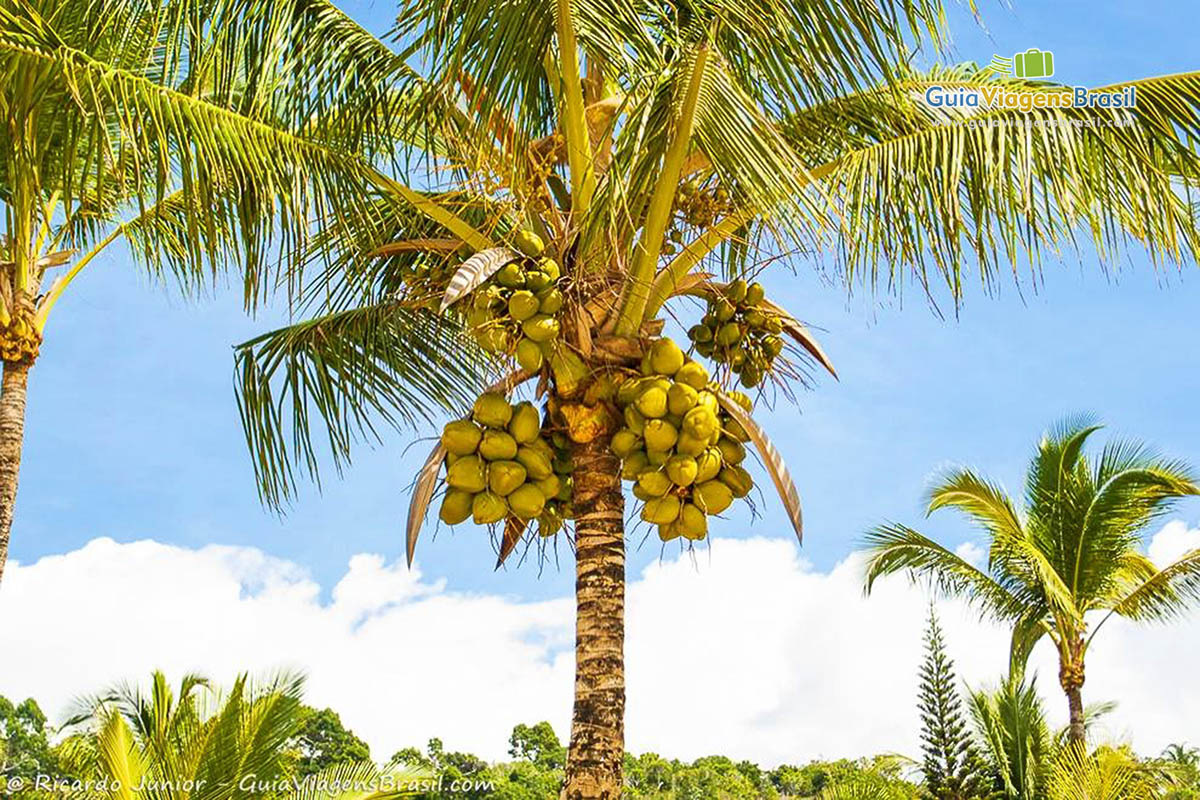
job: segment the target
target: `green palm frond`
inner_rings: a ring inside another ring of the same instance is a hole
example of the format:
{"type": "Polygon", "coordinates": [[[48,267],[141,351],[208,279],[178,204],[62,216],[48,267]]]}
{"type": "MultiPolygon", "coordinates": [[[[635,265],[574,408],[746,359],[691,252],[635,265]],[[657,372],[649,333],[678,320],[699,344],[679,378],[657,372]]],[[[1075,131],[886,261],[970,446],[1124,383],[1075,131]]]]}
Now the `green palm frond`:
{"type": "Polygon", "coordinates": [[[944,475],[929,491],[926,510],[928,514],[942,508],[955,508],[962,511],[992,534],[1018,538],[1023,536],[1022,522],[1012,500],[1002,488],[968,469],[953,469],[944,475]]]}
{"type": "Polygon", "coordinates": [[[928,290],[936,279],[947,284],[956,302],[963,292],[963,267],[973,258],[985,289],[1010,265],[1014,273],[1027,261],[1034,270],[1046,251],[1053,255],[1078,247],[1081,232],[1108,263],[1127,242],[1138,242],[1157,262],[1193,260],[1200,239],[1189,199],[1200,171],[1200,162],[1189,143],[1200,128],[1200,72],[1158,77],[1105,88],[1102,92],[1136,86],[1136,109],[931,109],[924,98],[924,89],[934,85],[973,91],[1001,88],[1020,93],[1046,90],[1046,86],[1000,79],[986,71],[963,68],[904,76],[894,85],[799,112],[784,124],[798,147],[811,146],[826,131],[833,131],[811,150],[830,165],[829,192],[839,200],[851,235],[840,243],[848,281],[899,287],[903,269],[911,270],[928,290]]]}
{"type": "Polygon", "coordinates": [[[968,703],[978,737],[996,774],[997,782],[1006,800],[1025,800],[1042,796],[1055,753],[1053,736],[1047,723],[1041,698],[1036,689],[1036,680],[1025,681],[1010,675],[997,688],[970,691],[968,703]]]}
{"type": "Polygon", "coordinates": [[[866,591],[870,592],[876,580],[884,576],[904,572],[913,577],[928,580],[938,592],[951,596],[965,596],[974,600],[985,614],[1003,620],[1013,619],[1023,611],[1021,601],[1007,588],[957,555],[905,525],[893,524],[880,526],[869,532],[865,539],[867,560],[865,583],[866,591]]]}
{"type": "Polygon", "coordinates": [[[294,465],[300,465],[312,479],[319,478],[316,439],[324,429],[326,443],[339,470],[350,456],[354,442],[379,440],[379,424],[397,428],[430,421],[435,414],[468,406],[485,384],[489,369],[486,357],[464,335],[457,321],[393,301],[337,312],[266,333],[237,347],[236,389],[239,407],[264,501],[278,507],[292,497],[296,487],[294,465]]]}
{"type": "Polygon", "coordinates": [[[1090,755],[1082,745],[1063,748],[1055,760],[1047,786],[1047,800],[1148,800],[1161,796],[1158,783],[1151,771],[1132,755],[1112,748],[1102,748],[1090,755]]]}
{"type": "Polygon", "coordinates": [[[1121,587],[1122,592],[1110,602],[1111,611],[1127,618],[1140,621],[1166,621],[1177,617],[1200,603],[1200,548],[1185,554],[1175,561],[1136,583],[1128,582],[1121,587]]]}

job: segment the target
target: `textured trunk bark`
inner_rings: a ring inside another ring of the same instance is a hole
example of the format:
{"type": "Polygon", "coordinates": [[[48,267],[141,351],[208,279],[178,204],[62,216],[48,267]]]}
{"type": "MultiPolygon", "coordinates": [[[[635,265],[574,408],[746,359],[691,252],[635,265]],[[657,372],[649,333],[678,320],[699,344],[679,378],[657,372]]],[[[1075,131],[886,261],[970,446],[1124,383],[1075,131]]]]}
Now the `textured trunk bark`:
{"type": "Polygon", "coordinates": [[[576,514],[577,612],[576,667],[574,709],[563,796],[569,800],[602,799],[615,800],[622,794],[625,692],[623,652],[625,571],[623,501],[618,459],[609,451],[609,436],[601,436],[592,442],[574,447],[574,505],[576,514]]]}
{"type": "Polygon", "coordinates": [[[1084,709],[1081,696],[1081,688],[1077,686],[1066,690],[1069,708],[1069,723],[1068,742],[1074,746],[1085,746],[1085,726],[1084,709]]]}
{"type": "Polygon", "coordinates": [[[30,365],[26,363],[6,363],[3,367],[3,376],[0,388],[0,581],[2,581],[7,556],[14,511],[23,441],[28,376],[30,365]]]}

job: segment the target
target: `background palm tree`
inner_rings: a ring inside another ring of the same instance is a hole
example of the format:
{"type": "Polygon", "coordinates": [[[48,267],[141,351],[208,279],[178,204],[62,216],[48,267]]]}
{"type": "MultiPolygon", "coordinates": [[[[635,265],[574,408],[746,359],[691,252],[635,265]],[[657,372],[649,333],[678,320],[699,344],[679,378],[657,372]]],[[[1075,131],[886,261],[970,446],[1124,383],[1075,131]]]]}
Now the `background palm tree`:
{"type": "Polygon", "coordinates": [[[0,246],[0,354],[4,379],[0,395],[0,578],[7,556],[23,441],[28,378],[57,302],[89,264],[120,238],[153,275],[194,293],[231,266],[244,272],[247,303],[268,286],[277,244],[285,261],[291,259],[317,217],[330,229],[360,201],[368,181],[364,158],[371,156],[370,134],[387,102],[388,76],[402,66],[390,55],[380,60],[361,47],[365,34],[336,8],[317,0],[0,0],[0,200],[4,207],[5,234],[0,246]]]}
{"type": "Polygon", "coordinates": [[[1044,436],[1026,474],[1024,508],[996,484],[968,469],[952,469],[930,490],[927,511],[956,508],[978,525],[989,539],[988,563],[983,570],[905,525],[891,524],[878,527],[868,537],[867,592],[881,576],[902,572],[930,580],[938,591],[967,599],[987,615],[1013,626],[1011,675],[1019,680],[1034,644],[1044,635],[1052,639],[1060,659],[1059,682],[1069,701],[1071,743],[1077,746],[1084,742],[1085,716],[1081,695],[1086,654],[1094,636],[1113,614],[1141,622],[1168,620],[1200,600],[1200,549],[1192,550],[1160,570],[1139,548],[1147,526],[1170,509],[1179,498],[1200,493],[1187,465],[1159,457],[1140,442],[1111,441],[1094,460],[1084,456],[1085,443],[1100,427],[1087,418],[1066,420],[1044,436]]]}
{"type": "MultiPolygon", "coordinates": [[[[60,748],[63,771],[76,780],[107,787],[119,782],[119,796],[131,800],[142,798],[176,798],[180,800],[233,800],[267,795],[292,800],[340,799],[379,800],[416,794],[410,782],[428,777],[424,771],[394,764],[380,771],[371,761],[342,762],[300,780],[292,780],[295,757],[288,745],[303,723],[304,709],[300,702],[304,680],[295,674],[282,674],[258,684],[241,675],[227,693],[217,692],[201,677],[187,674],[174,692],[161,672],[154,672],[148,693],[126,684],[98,697],[80,702],[80,711],[67,723],[72,733],[60,748]]],[[[106,795],[105,789],[83,790],[82,797],[106,795]]]]}
{"type": "MultiPolygon", "coordinates": [[[[1074,246],[1083,234],[1106,259],[1132,240],[1166,261],[1191,260],[1198,235],[1186,192],[1200,172],[1188,135],[1200,130],[1200,73],[1137,81],[1137,109],[999,109],[980,112],[981,126],[923,101],[928,86],[1041,91],[970,66],[919,71],[908,66],[913,42],[941,46],[942,7],[936,0],[879,0],[869,3],[720,0],[668,4],[646,0],[405,0],[395,29],[405,57],[419,69],[394,82],[395,95],[410,101],[392,115],[399,169],[380,167],[388,176],[311,253],[310,269],[293,272],[294,295],[305,320],[247,342],[237,353],[240,406],[263,497],[271,505],[287,504],[301,472],[315,477],[323,444],[340,469],[361,441],[377,439],[382,425],[420,424],[447,411],[460,415],[492,380],[505,392],[534,379],[553,416],[570,422],[577,608],[575,703],[566,787],[568,798],[619,796],[623,737],[624,498],[610,441],[620,422],[610,383],[633,373],[683,296],[711,298],[728,289],[700,266],[732,277],[757,275],[775,257],[823,249],[847,284],[901,286],[910,273],[924,290],[960,297],[968,262],[988,284],[1018,260],[1074,246]],[[561,273],[560,337],[548,363],[514,371],[507,343],[492,343],[489,356],[465,333],[470,292],[530,246],[535,233],[561,273]],[[997,135],[1029,124],[1039,135],[997,135]]],[[[799,349],[769,374],[767,386],[788,393],[809,364],[829,362],[801,324],[775,304],[760,302],[754,310],[778,319],[799,349]]],[[[446,452],[436,448],[418,478],[408,528],[409,561],[446,452]]],[[[800,510],[779,456],[744,412],[745,421],[800,533],[800,510]]],[[[518,544],[526,526],[512,523],[494,533],[501,560],[518,544]]],[[[369,57],[386,60],[390,51],[378,42],[369,57]]]]}

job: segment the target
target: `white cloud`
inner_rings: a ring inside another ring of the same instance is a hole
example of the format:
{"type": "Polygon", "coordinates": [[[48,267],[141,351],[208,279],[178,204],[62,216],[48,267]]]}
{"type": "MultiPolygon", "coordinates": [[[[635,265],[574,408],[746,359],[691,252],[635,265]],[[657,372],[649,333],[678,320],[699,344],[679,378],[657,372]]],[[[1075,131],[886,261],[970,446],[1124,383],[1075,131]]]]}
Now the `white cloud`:
{"type": "MultiPolygon", "coordinates": [[[[355,555],[327,603],[301,568],[249,548],[208,547],[195,551],[148,541],[125,544],[99,538],[79,550],[10,569],[0,596],[0,637],[6,652],[0,694],[37,697],[51,712],[63,711],[71,698],[158,667],[173,675],[195,669],[227,682],[238,670],[262,671],[288,665],[309,673],[309,702],[335,707],[380,758],[436,735],[452,747],[501,758],[514,723],[548,718],[564,736],[569,721],[573,634],[571,599],[535,602],[463,592],[374,555],[355,555]]],[[[656,563],[634,578],[628,593],[628,745],[683,759],[718,752],[767,764],[888,751],[918,751],[914,698],[928,598],[902,580],[884,581],[864,600],[857,561],[851,558],[825,574],[804,563],[792,541],[781,539],[715,540],[711,550],[656,563]]],[[[1109,727],[1115,737],[1136,732],[1135,745],[1148,753],[1173,740],[1197,739],[1189,721],[1200,717],[1200,691],[1191,679],[1200,665],[1200,622],[1193,618],[1164,629],[1110,623],[1098,638],[1089,666],[1086,699],[1120,701],[1109,727]]],[[[996,680],[1006,664],[1006,635],[955,603],[941,603],[939,610],[961,678],[976,686],[996,680]]],[[[1052,652],[1045,645],[1035,656],[1052,717],[1063,719],[1052,652]]],[[[1154,539],[1151,551],[1157,558],[1200,536],[1172,522],[1154,539]]]]}

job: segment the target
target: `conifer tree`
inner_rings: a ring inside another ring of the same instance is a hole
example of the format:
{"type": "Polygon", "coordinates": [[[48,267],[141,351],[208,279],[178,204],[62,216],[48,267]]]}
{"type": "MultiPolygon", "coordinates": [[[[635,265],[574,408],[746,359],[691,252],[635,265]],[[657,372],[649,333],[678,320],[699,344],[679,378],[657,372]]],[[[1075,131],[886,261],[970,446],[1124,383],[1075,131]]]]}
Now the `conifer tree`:
{"type": "Polygon", "coordinates": [[[920,673],[919,707],[922,725],[923,771],[927,796],[935,800],[966,800],[991,797],[987,766],[971,740],[957,687],[953,663],[946,651],[942,632],[935,613],[931,607],[925,639],[926,657],[920,673]]]}

